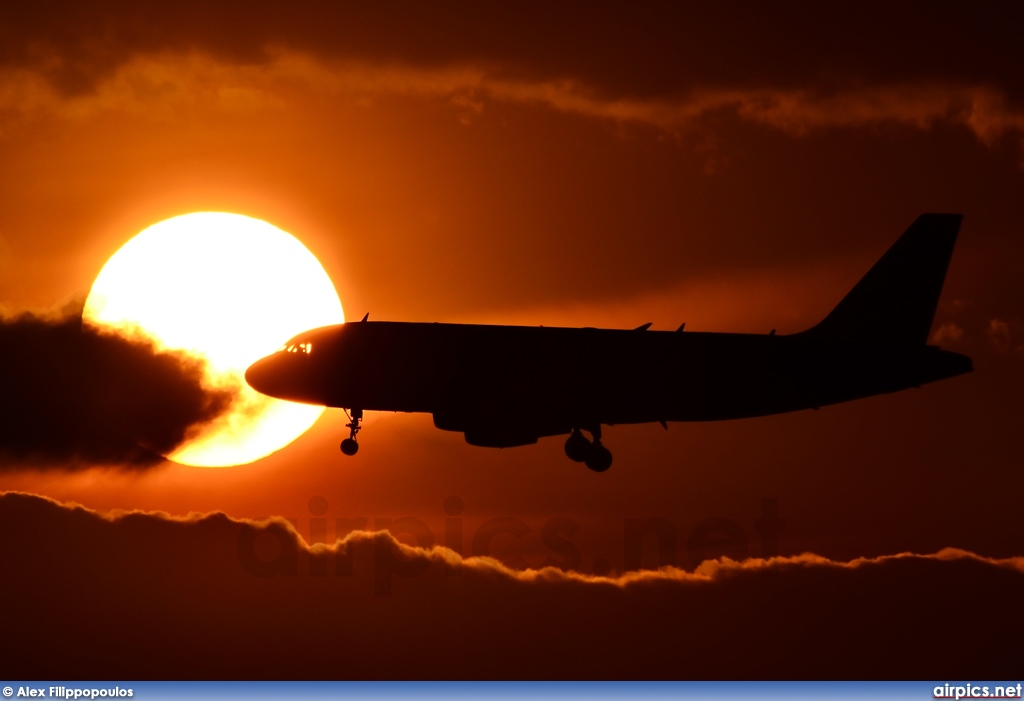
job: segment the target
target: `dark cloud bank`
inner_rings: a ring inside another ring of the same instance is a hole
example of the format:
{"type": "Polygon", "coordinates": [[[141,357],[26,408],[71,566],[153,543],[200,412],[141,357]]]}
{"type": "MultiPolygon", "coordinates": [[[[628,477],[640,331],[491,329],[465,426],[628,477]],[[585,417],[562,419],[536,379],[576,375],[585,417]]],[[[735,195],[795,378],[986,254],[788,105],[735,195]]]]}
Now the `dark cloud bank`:
{"type": "Polygon", "coordinates": [[[156,351],[149,342],[101,333],[72,315],[54,321],[27,314],[14,319],[0,319],[0,471],[27,466],[70,469],[100,464],[145,467],[162,462],[162,456],[182,443],[191,428],[216,418],[230,406],[234,394],[228,391],[204,389],[202,363],[177,354],[156,351]]]}
{"type": "Polygon", "coordinates": [[[748,3],[588,2],[486,4],[462,2],[416,3],[405,0],[366,4],[317,1],[298,4],[179,1],[135,3],[124,0],[44,1],[0,5],[0,65],[40,68],[70,93],[85,90],[134,55],[196,50],[238,62],[259,63],[281,46],[330,58],[432,67],[465,64],[484,65],[499,73],[529,79],[578,79],[609,95],[676,96],[698,86],[817,86],[825,89],[851,83],[941,81],[996,84],[1018,100],[1024,93],[1020,72],[1019,28],[1021,11],[1005,4],[863,2],[845,9],[808,1],[779,4],[748,3]]]}
{"type": "Polygon", "coordinates": [[[3,559],[5,667],[13,675],[38,678],[338,678],[705,678],[714,679],[841,678],[1010,678],[1019,673],[1019,633],[1024,622],[1024,560],[990,560],[958,551],[842,563],[809,556],[704,568],[695,575],[677,570],[627,574],[617,579],[601,579],[551,570],[516,572],[487,559],[460,559],[449,551],[401,547],[389,534],[356,532],[334,546],[306,546],[286,521],[249,522],[215,514],[179,519],[149,512],[106,515],[22,493],[0,494],[0,553],[3,559]]]}

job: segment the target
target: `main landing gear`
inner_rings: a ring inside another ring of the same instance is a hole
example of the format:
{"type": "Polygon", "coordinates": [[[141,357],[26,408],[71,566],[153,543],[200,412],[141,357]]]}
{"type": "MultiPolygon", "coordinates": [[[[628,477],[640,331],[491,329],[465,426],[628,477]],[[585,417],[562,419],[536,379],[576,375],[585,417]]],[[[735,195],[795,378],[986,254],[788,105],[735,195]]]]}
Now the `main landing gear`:
{"type": "Polygon", "coordinates": [[[603,472],[608,470],[612,463],[612,453],[600,442],[601,434],[600,424],[589,430],[593,437],[592,441],[587,439],[579,429],[573,429],[565,444],[565,452],[568,458],[576,462],[583,462],[591,470],[597,472],[603,472]]]}
{"type": "Polygon", "coordinates": [[[358,451],[359,446],[357,442],[356,437],[361,428],[361,421],[363,417],[363,411],[360,409],[353,409],[350,415],[346,409],[346,415],[349,419],[349,423],[345,427],[350,429],[350,436],[341,442],[340,446],[341,452],[347,456],[354,456],[358,451]]]}

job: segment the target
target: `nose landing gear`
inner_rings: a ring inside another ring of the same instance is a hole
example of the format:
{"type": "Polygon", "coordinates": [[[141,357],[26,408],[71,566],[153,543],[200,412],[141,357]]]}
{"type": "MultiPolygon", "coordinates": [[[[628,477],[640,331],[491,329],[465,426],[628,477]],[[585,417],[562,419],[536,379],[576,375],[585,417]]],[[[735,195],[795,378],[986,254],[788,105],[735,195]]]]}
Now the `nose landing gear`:
{"type": "Polygon", "coordinates": [[[601,442],[601,432],[600,425],[588,430],[593,435],[593,441],[587,439],[578,428],[572,431],[565,444],[565,452],[568,458],[576,462],[583,462],[591,470],[595,472],[603,472],[609,469],[612,463],[612,454],[601,442]]]}
{"type": "Polygon", "coordinates": [[[354,456],[358,451],[359,446],[357,442],[356,437],[361,428],[361,421],[363,417],[363,411],[360,409],[353,409],[350,415],[346,409],[346,415],[349,419],[349,423],[345,427],[350,429],[350,434],[349,438],[343,440],[340,445],[341,452],[347,456],[354,456]]]}

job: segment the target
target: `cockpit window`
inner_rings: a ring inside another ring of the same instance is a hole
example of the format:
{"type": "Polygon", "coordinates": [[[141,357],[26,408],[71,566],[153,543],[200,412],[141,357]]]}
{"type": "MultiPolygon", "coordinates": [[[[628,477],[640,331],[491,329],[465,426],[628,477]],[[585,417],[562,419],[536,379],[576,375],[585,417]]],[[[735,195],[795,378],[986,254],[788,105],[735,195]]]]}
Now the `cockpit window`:
{"type": "Polygon", "coordinates": [[[312,352],[312,342],[302,342],[300,343],[288,343],[279,348],[277,352],[281,352],[296,353],[308,355],[312,352]]]}

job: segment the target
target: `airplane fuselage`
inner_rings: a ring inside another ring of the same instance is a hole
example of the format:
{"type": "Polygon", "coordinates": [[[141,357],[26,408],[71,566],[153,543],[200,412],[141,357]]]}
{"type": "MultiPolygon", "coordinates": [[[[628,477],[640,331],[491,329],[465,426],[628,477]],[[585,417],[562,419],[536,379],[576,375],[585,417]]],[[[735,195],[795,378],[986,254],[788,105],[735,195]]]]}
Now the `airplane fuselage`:
{"type": "Polygon", "coordinates": [[[601,442],[601,425],[734,419],[796,411],[901,390],[970,372],[971,358],[928,345],[928,337],[962,217],[952,214],[925,214],[919,217],[824,319],[806,331],[790,335],[650,331],[647,324],[634,330],[385,322],[362,321],[310,330],[290,340],[282,350],[257,362],[245,373],[248,383],[258,391],[282,399],[350,409],[349,438],[341,442],[342,451],[352,456],[358,449],[356,438],[364,410],[431,413],[437,428],[464,433],[467,443],[502,448],[532,443],[545,436],[567,434],[566,455],[600,473],[611,465],[611,453],[601,442]]]}
{"type": "Polygon", "coordinates": [[[970,358],[929,346],[894,346],[875,343],[826,343],[804,334],[768,335],[363,321],[316,329],[303,334],[292,353],[286,349],[255,364],[247,378],[258,390],[283,399],[321,405],[381,411],[431,413],[438,428],[463,432],[470,443],[488,446],[509,446],[535,442],[539,437],[569,433],[573,428],[661,421],[704,421],[752,417],[812,408],[912,387],[970,371],[970,358]]]}

